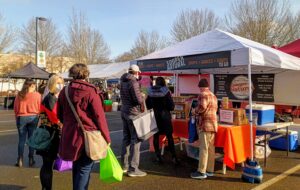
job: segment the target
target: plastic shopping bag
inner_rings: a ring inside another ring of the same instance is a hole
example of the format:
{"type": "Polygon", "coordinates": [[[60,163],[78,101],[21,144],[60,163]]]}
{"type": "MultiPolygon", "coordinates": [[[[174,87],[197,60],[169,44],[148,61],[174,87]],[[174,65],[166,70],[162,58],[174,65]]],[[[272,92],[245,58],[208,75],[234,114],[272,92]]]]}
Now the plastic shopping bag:
{"type": "Polygon", "coordinates": [[[100,160],[100,180],[109,183],[122,181],[123,173],[123,171],[118,161],[110,147],[109,147],[107,151],[107,154],[106,158],[100,160]]]}
{"type": "Polygon", "coordinates": [[[55,161],[54,165],[54,169],[61,172],[63,171],[72,170],[73,162],[71,161],[67,161],[60,159],[62,158],[57,158],[55,161]]]}

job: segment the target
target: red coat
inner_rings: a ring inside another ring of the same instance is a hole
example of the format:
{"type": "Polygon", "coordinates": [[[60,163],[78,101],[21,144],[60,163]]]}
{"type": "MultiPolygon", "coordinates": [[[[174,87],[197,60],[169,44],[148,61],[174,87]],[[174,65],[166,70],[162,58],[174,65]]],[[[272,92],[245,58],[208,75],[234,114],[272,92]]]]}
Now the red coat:
{"type": "MultiPolygon", "coordinates": [[[[107,123],[100,98],[97,91],[96,87],[93,85],[81,80],[73,80],[69,86],[69,96],[82,122],[85,129],[89,131],[96,130],[100,130],[103,136],[108,143],[111,142],[107,123]]],[[[61,140],[59,151],[60,157],[65,160],[77,160],[81,154],[84,149],[84,143],[83,134],[81,129],[77,122],[75,117],[69,105],[65,95],[65,89],[64,87],[59,95],[58,102],[57,110],[58,116],[60,120],[63,124],[61,140]]]]}

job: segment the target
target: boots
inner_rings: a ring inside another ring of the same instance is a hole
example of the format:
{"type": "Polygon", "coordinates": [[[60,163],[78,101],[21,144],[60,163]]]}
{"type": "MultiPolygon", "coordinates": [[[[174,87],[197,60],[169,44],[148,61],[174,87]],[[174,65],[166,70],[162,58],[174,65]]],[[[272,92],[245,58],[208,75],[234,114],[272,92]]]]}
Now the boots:
{"type": "Polygon", "coordinates": [[[35,163],[35,161],[33,157],[29,157],[29,167],[32,167],[35,163]]]}
{"type": "Polygon", "coordinates": [[[23,158],[22,157],[18,157],[17,162],[15,164],[16,167],[22,167],[23,165],[23,158]]]}

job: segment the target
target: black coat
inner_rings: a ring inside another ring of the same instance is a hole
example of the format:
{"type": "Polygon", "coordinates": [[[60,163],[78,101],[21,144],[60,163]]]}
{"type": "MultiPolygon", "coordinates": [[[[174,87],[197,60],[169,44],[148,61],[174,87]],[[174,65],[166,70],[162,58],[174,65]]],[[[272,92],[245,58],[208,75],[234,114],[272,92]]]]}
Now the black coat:
{"type": "Polygon", "coordinates": [[[171,115],[170,111],[174,110],[174,103],[170,92],[167,87],[155,86],[154,87],[150,87],[148,90],[148,95],[146,101],[147,109],[151,109],[153,108],[155,115],[156,120],[160,134],[172,134],[173,130],[172,126],[171,115]]]}

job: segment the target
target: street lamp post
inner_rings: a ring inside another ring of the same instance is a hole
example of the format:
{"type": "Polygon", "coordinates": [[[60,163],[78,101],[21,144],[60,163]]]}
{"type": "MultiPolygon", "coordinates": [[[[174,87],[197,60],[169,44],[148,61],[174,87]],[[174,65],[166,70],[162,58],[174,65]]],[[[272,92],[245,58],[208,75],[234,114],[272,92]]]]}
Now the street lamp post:
{"type": "Polygon", "coordinates": [[[36,17],[36,52],[35,52],[36,66],[38,63],[37,64],[38,59],[38,24],[39,20],[42,21],[47,21],[47,19],[43,17],[36,17]]]}

